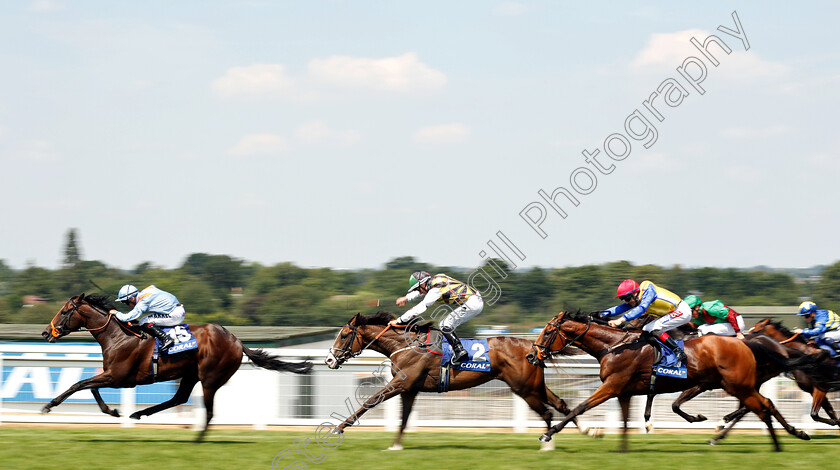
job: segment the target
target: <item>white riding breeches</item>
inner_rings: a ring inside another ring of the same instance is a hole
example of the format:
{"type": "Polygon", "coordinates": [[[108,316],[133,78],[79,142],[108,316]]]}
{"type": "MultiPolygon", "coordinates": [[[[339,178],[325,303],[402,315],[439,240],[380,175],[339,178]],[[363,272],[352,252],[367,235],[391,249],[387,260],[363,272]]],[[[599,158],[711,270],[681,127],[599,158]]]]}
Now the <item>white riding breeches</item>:
{"type": "MultiPolygon", "coordinates": [[[[698,327],[698,331],[701,336],[708,334],[713,334],[721,336],[736,336],[736,332],[733,326],[728,322],[720,322],[722,323],[710,324],[703,324],[698,327]]],[[[741,332],[746,331],[744,321],[742,316],[738,315],[736,320],[741,332]]]]}
{"type": "Polygon", "coordinates": [[[643,330],[649,333],[658,330],[665,332],[686,324],[690,322],[691,318],[691,310],[685,302],[681,301],[673,312],[669,313],[642,327],[643,330]]]}
{"type": "Polygon", "coordinates": [[[162,313],[158,312],[150,313],[139,319],[139,323],[144,324],[151,323],[160,326],[175,326],[182,323],[185,317],[185,310],[183,305],[178,305],[170,313],[162,313]]]}
{"type": "Polygon", "coordinates": [[[484,303],[480,295],[474,294],[467,299],[465,303],[455,309],[440,321],[439,326],[442,329],[455,329],[460,325],[478,315],[483,309],[484,303]]]}

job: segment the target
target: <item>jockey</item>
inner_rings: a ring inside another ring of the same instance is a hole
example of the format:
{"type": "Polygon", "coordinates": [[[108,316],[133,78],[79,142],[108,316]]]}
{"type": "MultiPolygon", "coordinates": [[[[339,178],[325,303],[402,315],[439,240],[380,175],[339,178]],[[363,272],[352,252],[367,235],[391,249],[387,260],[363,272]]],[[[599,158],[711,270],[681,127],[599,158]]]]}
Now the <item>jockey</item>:
{"type": "Polygon", "coordinates": [[[479,314],[483,310],[484,303],[478,291],[469,285],[456,280],[444,274],[437,274],[433,276],[429,273],[424,271],[416,271],[409,277],[409,287],[407,295],[396,300],[397,306],[404,306],[408,301],[412,301],[425,295],[418,305],[414,306],[398,318],[389,323],[396,326],[408,324],[436,302],[458,306],[439,322],[441,332],[450,344],[453,350],[451,365],[456,366],[467,359],[468,355],[455,332],[455,328],[479,314]]]}
{"type": "Polygon", "coordinates": [[[803,316],[810,324],[812,328],[804,329],[796,328],[793,333],[800,333],[807,338],[813,339],[820,348],[828,350],[831,354],[835,358],[840,352],[840,322],[840,316],[831,310],[825,310],[817,309],[817,305],[814,302],[806,301],[800,304],[798,315],[803,316]]]}
{"type": "Polygon", "coordinates": [[[691,311],[687,304],[677,295],[667,290],[657,286],[650,281],[643,281],[640,285],[633,280],[627,279],[618,286],[616,297],[625,302],[606,311],[601,316],[611,316],[624,314],[608,322],[611,327],[619,327],[626,321],[631,321],[645,314],[658,319],[643,326],[642,330],[657,337],[675,353],[679,361],[685,363],[686,357],[685,353],[670,336],[667,332],[690,322],[691,318],[691,311]]]}
{"type": "Polygon", "coordinates": [[[700,336],[707,334],[713,334],[721,336],[735,336],[739,339],[743,340],[744,336],[742,332],[745,328],[745,324],[742,316],[718,300],[703,302],[697,295],[689,295],[684,300],[691,309],[693,319],[691,320],[698,328],[700,336]]]}
{"type": "Polygon", "coordinates": [[[119,291],[116,301],[121,302],[132,309],[127,313],[121,313],[113,309],[109,313],[114,314],[119,321],[128,322],[140,318],[139,323],[140,329],[161,340],[162,344],[160,349],[163,353],[170,347],[174,345],[174,339],[162,331],[158,326],[175,326],[183,322],[185,315],[185,310],[183,306],[174,295],[159,289],[153,285],[139,291],[134,285],[124,285],[119,291]]]}

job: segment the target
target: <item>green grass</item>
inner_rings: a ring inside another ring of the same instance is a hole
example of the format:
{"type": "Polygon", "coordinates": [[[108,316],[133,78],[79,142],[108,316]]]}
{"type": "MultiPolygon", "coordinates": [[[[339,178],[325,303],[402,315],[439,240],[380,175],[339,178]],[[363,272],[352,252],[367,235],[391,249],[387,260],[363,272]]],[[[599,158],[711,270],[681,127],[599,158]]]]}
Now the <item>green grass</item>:
{"type": "Polygon", "coordinates": [[[185,430],[139,428],[127,429],[73,427],[62,429],[0,426],[0,469],[147,469],[159,470],[174,469],[206,470],[215,469],[270,469],[275,455],[287,448],[292,450],[277,468],[305,468],[291,465],[297,460],[306,461],[308,468],[353,470],[384,469],[524,469],[528,468],[597,469],[654,469],[658,470],[727,469],[762,468],[768,470],[814,468],[835,468],[840,457],[840,435],[818,435],[808,442],[780,435],[784,453],[772,452],[769,436],[734,434],[717,446],[708,446],[709,433],[669,435],[630,435],[630,453],[617,453],[619,435],[608,435],[601,439],[566,433],[555,436],[557,450],[539,453],[538,434],[420,432],[407,434],[404,440],[405,451],[384,453],[395,435],[389,433],[348,430],[343,441],[336,449],[323,451],[314,441],[307,447],[316,457],[323,455],[323,462],[316,466],[295,452],[294,440],[314,439],[314,430],[297,432],[212,430],[203,444],[192,444],[195,433],[185,430]]]}

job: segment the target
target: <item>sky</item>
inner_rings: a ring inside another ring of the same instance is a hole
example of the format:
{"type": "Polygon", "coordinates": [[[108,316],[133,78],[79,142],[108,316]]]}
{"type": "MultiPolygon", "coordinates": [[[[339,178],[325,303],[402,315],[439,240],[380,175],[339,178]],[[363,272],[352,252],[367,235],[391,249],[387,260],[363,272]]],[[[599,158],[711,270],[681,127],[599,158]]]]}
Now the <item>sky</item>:
{"type": "Polygon", "coordinates": [[[264,265],[291,262],[303,267],[376,268],[395,257],[410,256],[440,266],[476,267],[497,248],[518,266],[565,267],[625,260],[638,264],[733,267],[806,267],[840,260],[838,190],[840,151],[836,142],[840,68],[835,25],[840,6],[829,2],[607,2],[165,1],[131,2],[37,0],[0,3],[0,182],[0,258],[11,267],[59,267],[68,230],[75,227],[83,257],[128,270],[143,262],[174,269],[191,253],[223,254],[264,265]]]}

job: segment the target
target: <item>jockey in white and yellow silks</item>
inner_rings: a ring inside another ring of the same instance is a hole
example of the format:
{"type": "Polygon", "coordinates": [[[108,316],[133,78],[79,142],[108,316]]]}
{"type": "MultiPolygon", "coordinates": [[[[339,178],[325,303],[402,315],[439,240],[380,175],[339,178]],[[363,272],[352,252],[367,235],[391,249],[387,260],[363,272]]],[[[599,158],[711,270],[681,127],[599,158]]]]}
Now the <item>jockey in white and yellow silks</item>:
{"type": "Polygon", "coordinates": [[[643,281],[640,285],[629,279],[622,282],[617,289],[617,297],[625,303],[613,307],[604,312],[602,316],[612,316],[623,314],[619,317],[609,321],[609,326],[618,327],[626,321],[631,321],[645,314],[658,318],[642,327],[643,331],[650,333],[657,337],[675,353],[680,361],[684,362],[686,357],[684,352],[667,332],[691,321],[691,311],[687,304],[677,295],[667,290],[657,286],[650,281],[643,281]]]}
{"type": "Polygon", "coordinates": [[[811,327],[803,330],[798,328],[793,331],[801,334],[807,338],[813,339],[820,348],[828,350],[834,358],[840,355],[840,315],[830,310],[818,309],[814,302],[806,301],[801,304],[797,315],[802,316],[810,323],[811,327]]]}
{"type": "Polygon", "coordinates": [[[478,291],[470,285],[466,284],[444,274],[437,274],[433,276],[424,271],[417,271],[409,277],[409,290],[406,296],[398,298],[396,302],[398,306],[403,306],[408,301],[414,300],[425,294],[422,300],[415,306],[407,311],[397,319],[392,321],[392,325],[404,325],[409,323],[436,302],[452,305],[456,307],[438,323],[441,331],[454,350],[451,365],[455,366],[464,361],[468,356],[455,332],[455,328],[479,314],[483,310],[484,303],[478,291]]]}

